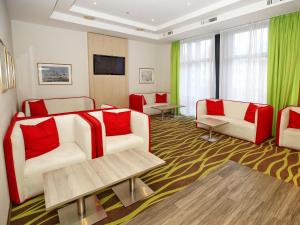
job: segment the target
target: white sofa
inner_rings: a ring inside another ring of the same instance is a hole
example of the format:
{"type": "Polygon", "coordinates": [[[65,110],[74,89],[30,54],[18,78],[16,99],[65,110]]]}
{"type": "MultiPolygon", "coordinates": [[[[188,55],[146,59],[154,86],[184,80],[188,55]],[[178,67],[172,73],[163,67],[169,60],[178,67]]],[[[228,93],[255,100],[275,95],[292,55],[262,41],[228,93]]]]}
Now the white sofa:
{"type": "MultiPolygon", "coordinates": [[[[95,103],[94,99],[87,97],[71,97],[67,98],[59,98],[43,99],[45,103],[45,105],[49,115],[54,114],[58,114],[71,112],[75,112],[89,110],[94,110],[95,108],[95,103]]],[[[28,99],[30,100],[25,100],[22,104],[22,109],[23,113],[25,113],[26,117],[31,117],[29,104],[28,102],[40,100],[42,99],[28,99]]]]}
{"type": "Polygon", "coordinates": [[[290,149],[300,150],[300,129],[290,128],[288,128],[289,120],[289,114],[290,110],[292,110],[298,113],[300,113],[300,107],[293,106],[289,106],[279,111],[278,116],[277,125],[276,138],[276,142],[278,146],[292,148],[290,149]]]}
{"type": "MultiPolygon", "coordinates": [[[[97,121],[101,123],[102,137],[102,142],[101,144],[103,149],[100,149],[100,153],[98,156],[106,155],[130,149],[134,149],[144,151],[150,151],[150,120],[148,115],[135,111],[131,110],[131,128],[132,133],[130,134],[114,136],[106,136],[105,126],[103,120],[103,116],[102,111],[96,111],[87,113],[97,119],[97,121]]],[[[114,109],[110,110],[106,110],[106,112],[121,112],[130,110],[131,109],[114,109]]],[[[101,138],[97,138],[98,140],[101,138]]]]}
{"type": "MultiPolygon", "coordinates": [[[[255,123],[251,123],[244,120],[245,114],[250,103],[234,101],[223,100],[224,108],[224,112],[225,116],[211,115],[207,115],[206,104],[206,100],[201,100],[197,102],[196,109],[196,119],[209,117],[223,120],[229,122],[229,123],[219,127],[215,128],[214,131],[241,139],[242,139],[258,144],[266,139],[271,136],[272,129],[273,107],[266,105],[258,105],[260,106],[256,112],[255,119],[255,123]]],[[[206,129],[208,128],[204,125],[197,123],[197,126],[206,129]]]]}
{"type": "MultiPolygon", "coordinates": [[[[130,108],[138,111],[143,112],[149,115],[161,114],[159,113],[162,113],[158,110],[152,108],[153,106],[166,105],[170,104],[170,94],[166,92],[167,96],[167,103],[155,103],[156,98],[155,97],[156,93],[140,93],[138,94],[132,94],[130,97],[130,108]],[[143,103],[142,99],[138,99],[134,98],[137,96],[144,96],[147,104],[145,105],[143,105],[143,103]]],[[[166,94],[162,92],[161,92],[157,92],[157,94],[166,94]]]]}
{"type": "Polygon", "coordinates": [[[34,125],[52,117],[48,117],[32,119],[22,119],[12,124],[6,136],[4,141],[6,164],[11,198],[14,203],[18,204],[33,196],[43,193],[43,185],[42,174],[48,171],[66,166],[72,164],[84,161],[92,158],[93,145],[92,140],[92,132],[91,125],[84,119],[80,116],[75,114],[71,114],[53,117],[55,119],[58,131],[60,146],[53,150],[40,156],[26,160],[25,159],[25,149],[23,135],[19,124],[30,125],[34,125]]]}

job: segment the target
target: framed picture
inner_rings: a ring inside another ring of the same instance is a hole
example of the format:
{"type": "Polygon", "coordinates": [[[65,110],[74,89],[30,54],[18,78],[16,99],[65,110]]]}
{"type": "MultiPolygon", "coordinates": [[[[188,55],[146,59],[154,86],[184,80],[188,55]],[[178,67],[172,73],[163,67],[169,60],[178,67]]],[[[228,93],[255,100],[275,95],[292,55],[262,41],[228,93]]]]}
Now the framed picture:
{"type": "Polygon", "coordinates": [[[58,64],[42,63],[38,63],[38,68],[39,84],[42,85],[71,85],[72,83],[72,68],[71,64],[58,64]]]}
{"type": "Polygon", "coordinates": [[[140,68],[139,71],[139,83],[144,84],[153,84],[154,82],[154,69],[152,68],[140,68]]]}
{"type": "Polygon", "coordinates": [[[8,89],[8,75],[7,58],[7,52],[6,47],[2,44],[0,44],[0,88],[1,92],[6,91],[4,90],[8,89]]]}

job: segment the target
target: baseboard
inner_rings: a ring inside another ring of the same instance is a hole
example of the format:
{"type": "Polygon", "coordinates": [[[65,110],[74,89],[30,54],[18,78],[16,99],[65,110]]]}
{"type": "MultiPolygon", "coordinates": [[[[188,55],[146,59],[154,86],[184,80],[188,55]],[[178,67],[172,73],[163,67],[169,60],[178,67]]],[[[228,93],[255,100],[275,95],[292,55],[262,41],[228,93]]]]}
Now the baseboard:
{"type": "Polygon", "coordinates": [[[12,203],[11,202],[9,208],[8,212],[7,221],[7,225],[10,225],[10,220],[12,207],[12,203]]]}

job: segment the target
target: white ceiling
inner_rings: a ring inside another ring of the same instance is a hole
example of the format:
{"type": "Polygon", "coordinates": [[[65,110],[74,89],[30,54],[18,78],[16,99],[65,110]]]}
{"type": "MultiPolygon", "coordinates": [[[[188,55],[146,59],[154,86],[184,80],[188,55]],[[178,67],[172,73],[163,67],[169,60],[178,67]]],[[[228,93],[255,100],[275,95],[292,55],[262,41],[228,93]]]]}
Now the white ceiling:
{"type": "Polygon", "coordinates": [[[273,0],[274,4],[267,6],[267,0],[74,0],[7,0],[10,15],[13,20],[18,20],[54,26],[100,33],[124,37],[148,39],[150,40],[163,42],[190,37],[196,35],[215,32],[232,27],[260,20],[267,19],[274,16],[300,10],[300,0],[273,0]],[[210,22],[208,20],[214,17],[218,17],[216,21],[210,22]]]}

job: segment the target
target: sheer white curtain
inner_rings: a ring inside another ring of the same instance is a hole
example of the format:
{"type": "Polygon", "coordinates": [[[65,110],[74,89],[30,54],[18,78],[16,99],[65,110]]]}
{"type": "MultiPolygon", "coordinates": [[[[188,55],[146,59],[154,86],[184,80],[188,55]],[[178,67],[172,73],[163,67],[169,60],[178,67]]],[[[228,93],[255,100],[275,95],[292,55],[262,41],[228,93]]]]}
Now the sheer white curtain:
{"type": "Polygon", "coordinates": [[[201,38],[197,38],[185,40],[181,41],[180,52],[180,83],[179,87],[180,91],[180,104],[186,106],[183,108],[181,108],[180,112],[185,115],[192,116],[196,116],[196,104],[197,100],[215,97],[215,76],[214,53],[214,36],[212,35],[201,38]]]}
{"type": "Polygon", "coordinates": [[[220,98],[231,100],[250,101],[260,103],[267,103],[267,65],[268,43],[268,21],[258,23],[245,26],[234,29],[221,32],[220,76],[220,98]]]}

